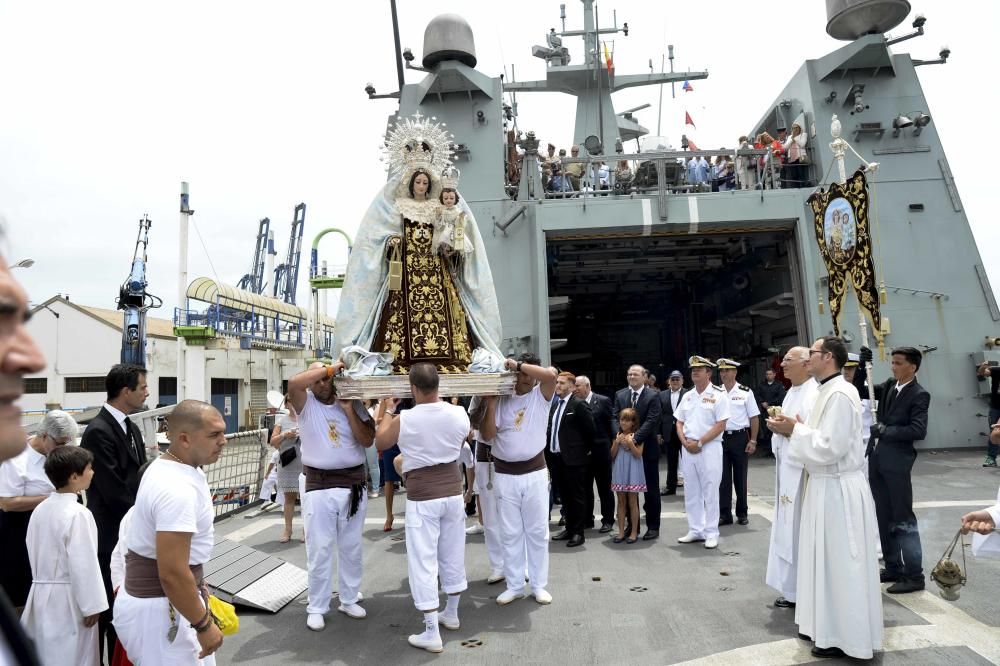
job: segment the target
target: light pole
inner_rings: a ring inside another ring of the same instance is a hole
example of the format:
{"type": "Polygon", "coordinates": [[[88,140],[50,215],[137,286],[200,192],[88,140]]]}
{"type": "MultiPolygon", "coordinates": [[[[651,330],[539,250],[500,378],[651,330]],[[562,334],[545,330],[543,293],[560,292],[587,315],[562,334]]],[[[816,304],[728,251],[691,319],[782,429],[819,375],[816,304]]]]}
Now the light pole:
{"type": "Polygon", "coordinates": [[[30,258],[20,260],[9,267],[10,269],[21,268],[29,268],[34,265],[35,261],[30,258]]]}

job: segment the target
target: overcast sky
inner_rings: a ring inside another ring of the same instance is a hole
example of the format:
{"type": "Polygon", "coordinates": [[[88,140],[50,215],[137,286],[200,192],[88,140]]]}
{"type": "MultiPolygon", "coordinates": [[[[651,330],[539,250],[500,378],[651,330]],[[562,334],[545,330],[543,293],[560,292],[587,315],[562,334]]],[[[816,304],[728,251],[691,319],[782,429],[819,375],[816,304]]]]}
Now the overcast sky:
{"type": "MultiPolygon", "coordinates": [[[[8,259],[34,258],[35,267],[16,272],[35,303],[62,292],[78,303],[113,308],[119,286],[128,274],[140,217],[148,213],[153,222],[149,251],[150,291],[164,298],[165,307],[152,314],[169,318],[177,299],[179,181],[189,181],[194,214],[190,242],[190,276],[212,276],[233,284],[249,270],[258,220],[270,216],[280,258],[284,256],[294,205],[308,204],[298,303],[307,303],[308,248],[320,229],[335,226],[354,234],[360,217],[385,176],[377,152],[394,100],[369,101],[362,88],[370,80],[381,93],[396,90],[396,78],[388,0],[345,4],[326,1],[173,0],[169,2],[0,0],[0,87],[6,95],[0,122],[0,212],[8,232],[8,259]]],[[[652,58],[657,69],[668,42],[675,45],[675,69],[709,70],[710,78],[671,102],[669,86],[665,90],[661,132],[677,145],[686,109],[697,123],[700,147],[734,146],[736,136],[751,129],[804,60],[819,57],[843,45],[825,36],[825,2],[780,0],[754,2],[674,3],[623,0],[598,4],[601,26],[628,21],[631,34],[612,38],[617,73],[645,73],[652,58]]],[[[981,252],[998,244],[1000,234],[986,199],[996,180],[996,163],[979,149],[996,144],[986,121],[1000,106],[991,75],[1000,3],[983,1],[961,6],[941,0],[913,0],[914,12],[927,15],[926,35],[895,47],[925,59],[936,58],[942,43],[954,49],[948,65],[919,68],[931,116],[942,139],[981,252]]],[[[526,80],[544,78],[544,62],[529,55],[551,26],[559,29],[559,2],[544,0],[493,2],[398,0],[402,43],[422,57],[422,34],[430,17],[449,11],[463,15],[474,29],[480,72],[526,80]]],[[[570,143],[575,100],[560,94],[521,94],[519,127],[563,147],[570,143]]],[[[617,110],[650,103],[636,118],[655,133],[657,87],[624,90],[613,98],[617,110]]],[[[335,236],[326,236],[319,254],[333,264],[346,262],[346,249],[335,236]]],[[[567,0],[567,29],[582,28],[581,3],[567,0]]],[[[582,39],[566,38],[575,64],[582,59],[582,39]]],[[[993,285],[1000,285],[1000,266],[984,257],[993,285]]],[[[407,82],[417,83],[423,74],[408,71],[407,82]]],[[[912,15],[894,33],[908,33],[912,15]]]]}

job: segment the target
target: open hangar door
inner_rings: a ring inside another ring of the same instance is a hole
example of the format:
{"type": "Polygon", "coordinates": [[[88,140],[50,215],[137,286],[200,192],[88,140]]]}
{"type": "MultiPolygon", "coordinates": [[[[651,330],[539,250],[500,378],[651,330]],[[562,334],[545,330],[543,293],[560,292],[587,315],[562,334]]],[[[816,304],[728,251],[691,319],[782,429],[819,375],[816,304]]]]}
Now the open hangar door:
{"type": "Polygon", "coordinates": [[[685,235],[599,237],[575,236],[564,232],[547,240],[548,286],[553,364],[589,376],[596,391],[606,393],[623,386],[628,365],[639,362],[656,375],[660,388],[672,368],[685,371],[688,356],[695,353],[711,357],[728,356],[743,362],[747,369],[740,374],[740,382],[756,384],[784,347],[803,342],[807,333],[797,251],[791,229],[685,235]]]}

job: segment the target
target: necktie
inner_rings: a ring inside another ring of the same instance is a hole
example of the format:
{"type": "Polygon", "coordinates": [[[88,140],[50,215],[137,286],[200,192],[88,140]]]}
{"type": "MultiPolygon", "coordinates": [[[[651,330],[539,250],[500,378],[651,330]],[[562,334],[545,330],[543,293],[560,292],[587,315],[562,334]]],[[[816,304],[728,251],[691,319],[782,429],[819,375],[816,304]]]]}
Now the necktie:
{"type": "Polygon", "coordinates": [[[634,390],[632,392],[631,403],[631,407],[635,409],[638,399],[638,395],[639,395],[638,391],[634,390]]]}
{"type": "Polygon", "coordinates": [[[565,404],[565,399],[560,399],[559,403],[556,408],[551,427],[551,440],[550,449],[552,453],[559,453],[558,435],[558,431],[562,410],[565,404]]]}

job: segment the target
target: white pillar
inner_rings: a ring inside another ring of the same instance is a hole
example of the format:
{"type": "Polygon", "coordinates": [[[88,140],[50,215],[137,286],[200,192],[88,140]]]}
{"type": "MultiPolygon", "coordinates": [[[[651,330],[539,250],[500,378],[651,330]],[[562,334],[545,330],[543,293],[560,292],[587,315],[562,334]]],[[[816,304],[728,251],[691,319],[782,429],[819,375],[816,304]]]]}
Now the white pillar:
{"type": "MultiPolygon", "coordinates": [[[[188,182],[182,182],[180,200],[179,239],[178,284],[177,306],[179,315],[177,323],[182,324],[187,323],[181,311],[187,308],[186,291],[188,280],[188,229],[190,216],[193,212],[189,206],[188,182]]],[[[178,403],[188,397],[187,385],[186,362],[187,346],[184,338],[177,337],[177,399],[178,403]]]]}

